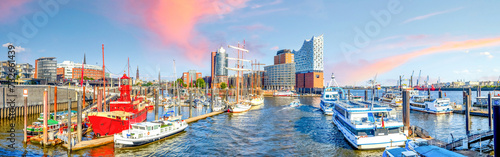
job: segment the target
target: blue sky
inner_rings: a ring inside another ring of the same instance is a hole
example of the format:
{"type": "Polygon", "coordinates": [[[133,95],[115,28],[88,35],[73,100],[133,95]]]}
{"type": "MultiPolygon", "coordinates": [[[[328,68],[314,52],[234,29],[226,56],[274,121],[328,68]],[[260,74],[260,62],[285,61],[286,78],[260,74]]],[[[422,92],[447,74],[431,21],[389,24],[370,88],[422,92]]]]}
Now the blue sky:
{"type": "MultiPolygon", "coordinates": [[[[278,49],[299,49],[305,39],[309,39],[313,36],[324,35],[324,44],[325,76],[335,73],[341,85],[363,85],[377,73],[377,80],[384,85],[394,85],[399,75],[410,76],[414,69],[416,78],[420,69],[424,78],[428,75],[434,83],[439,77],[441,81],[470,80],[498,80],[500,68],[495,62],[499,56],[500,36],[498,15],[500,15],[499,2],[443,1],[436,2],[406,1],[325,1],[318,0],[302,1],[248,1],[244,0],[170,1],[149,1],[140,3],[131,1],[54,1],[58,9],[53,12],[47,12],[37,1],[22,0],[3,3],[0,7],[0,40],[1,44],[12,43],[25,49],[17,54],[18,62],[34,64],[35,58],[56,56],[59,63],[65,60],[81,62],[83,53],[87,53],[87,63],[102,65],[101,44],[105,44],[105,63],[109,72],[120,75],[126,69],[127,57],[130,57],[131,73],[134,77],[138,65],[142,78],[156,79],[159,70],[166,79],[173,75],[172,59],[176,60],[178,77],[182,72],[192,69],[200,71],[205,75],[210,73],[210,52],[221,46],[236,45],[245,41],[247,49],[251,51],[245,58],[255,59],[268,65],[273,63],[273,57],[278,49]],[[30,36],[22,35],[27,22],[33,23],[37,31],[30,36]],[[390,19],[385,17],[385,23],[380,23],[372,13],[390,12],[390,19]],[[356,30],[366,34],[369,42],[356,45],[359,34],[356,30]],[[8,36],[13,33],[23,36],[27,41],[11,40],[8,36]],[[347,52],[341,48],[343,44],[353,45],[356,50],[347,52]],[[426,49],[448,47],[427,53],[426,49]],[[443,46],[451,43],[460,43],[457,47],[443,46]],[[396,6],[395,13],[391,13],[391,6],[396,6]],[[33,16],[42,22],[34,23],[33,16]],[[43,20],[43,14],[47,15],[47,20],[43,20]],[[414,52],[419,55],[405,55],[414,52]]],[[[48,10],[54,10],[54,5],[48,10]]],[[[230,52],[233,56],[237,53],[230,52]]]]}

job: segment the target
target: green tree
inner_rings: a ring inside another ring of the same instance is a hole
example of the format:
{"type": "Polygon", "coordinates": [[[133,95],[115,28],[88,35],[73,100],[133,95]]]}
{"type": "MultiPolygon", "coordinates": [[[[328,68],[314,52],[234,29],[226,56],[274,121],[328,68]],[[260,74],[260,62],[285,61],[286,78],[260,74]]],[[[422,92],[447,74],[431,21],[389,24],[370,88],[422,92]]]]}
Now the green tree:
{"type": "Polygon", "coordinates": [[[227,84],[223,82],[220,84],[220,88],[223,89],[227,88],[227,84]]]}
{"type": "Polygon", "coordinates": [[[201,78],[200,78],[196,80],[196,86],[200,88],[205,88],[206,84],[205,86],[205,81],[201,78]]]}
{"type": "Polygon", "coordinates": [[[16,78],[16,80],[19,80],[20,79],[20,75],[17,75],[16,78]]]}

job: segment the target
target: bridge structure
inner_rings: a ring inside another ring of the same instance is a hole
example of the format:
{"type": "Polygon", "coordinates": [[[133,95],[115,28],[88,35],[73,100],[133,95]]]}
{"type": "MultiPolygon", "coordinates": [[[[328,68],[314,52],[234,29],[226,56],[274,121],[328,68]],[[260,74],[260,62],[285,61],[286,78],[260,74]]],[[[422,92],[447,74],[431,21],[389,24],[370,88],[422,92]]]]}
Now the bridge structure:
{"type": "Polygon", "coordinates": [[[469,148],[471,144],[476,143],[482,141],[489,140],[494,138],[494,132],[491,130],[488,131],[486,131],[474,134],[469,135],[466,137],[455,140],[445,146],[445,148],[449,150],[454,149],[457,147],[459,147],[463,146],[465,140],[467,143],[469,148]]]}

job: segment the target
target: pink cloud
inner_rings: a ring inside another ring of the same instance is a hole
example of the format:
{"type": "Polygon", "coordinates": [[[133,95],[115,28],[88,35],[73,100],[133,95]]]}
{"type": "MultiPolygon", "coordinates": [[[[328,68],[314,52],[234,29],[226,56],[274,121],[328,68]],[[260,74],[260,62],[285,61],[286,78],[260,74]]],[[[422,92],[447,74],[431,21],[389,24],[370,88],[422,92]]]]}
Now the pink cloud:
{"type": "Polygon", "coordinates": [[[403,24],[418,20],[422,20],[430,17],[438,15],[452,12],[457,11],[463,9],[463,7],[459,7],[461,8],[456,8],[443,11],[436,12],[420,16],[415,17],[404,21],[403,24]]]}
{"type": "Polygon", "coordinates": [[[23,6],[29,2],[31,1],[26,0],[11,0],[13,1],[7,0],[9,1],[2,1],[0,7],[0,21],[4,22],[9,20],[7,19],[16,18],[20,16],[29,12],[29,9],[24,7],[23,9],[23,6]]]}
{"type": "Polygon", "coordinates": [[[278,50],[280,48],[277,46],[275,46],[269,49],[273,50],[278,50]]]}
{"type": "Polygon", "coordinates": [[[374,61],[360,60],[356,63],[341,62],[334,65],[329,65],[329,69],[338,69],[334,72],[339,74],[339,80],[345,83],[350,84],[361,81],[371,78],[376,74],[382,74],[391,70],[399,66],[404,64],[412,59],[422,56],[427,55],[446,52],[453,51],[460,51],[468,49],[480,48],[483,47],[500,46],[500,37],[496,38],[489,38],[470,40],[444,43],[439,45],[415,51],[408,53],[397,55],[392,56],[380,59],[374,61]]]}
{"type": "Polygon", "coordinates": [[[209,56],[204,54],[210,51],[211,42],[202,34],[195,29],[200,24],[208,22],[207,18],[211,18],[230,13],[240,8],[246,7],[247,0],[204,0],[200,1],[196,0],[174,0],[162,1],[125,1],[123,6],[125,11],[132,16],[117,15],[118,20],[132,23],[144,29],[150,33],[144,41],[148,43],[155,42],[166,47],[172,47],[177,48],[188,60],[200,65],[203,58],[209,56]]]}

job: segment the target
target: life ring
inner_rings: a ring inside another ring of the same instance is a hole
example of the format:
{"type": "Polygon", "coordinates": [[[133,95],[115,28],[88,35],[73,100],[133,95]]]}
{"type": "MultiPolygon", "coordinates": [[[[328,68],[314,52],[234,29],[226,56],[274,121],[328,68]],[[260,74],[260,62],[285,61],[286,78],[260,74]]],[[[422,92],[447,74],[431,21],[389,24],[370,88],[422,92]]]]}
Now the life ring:
{"type": "Polygon", "coordinates": [[[150,132],[148,132],[148,135],[150,135],[150,132]]]}

